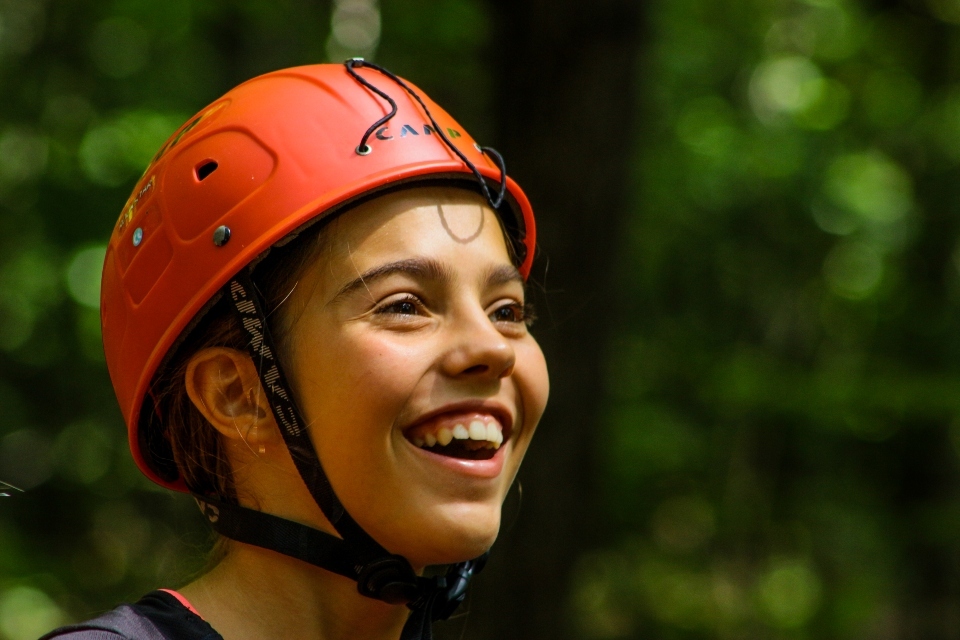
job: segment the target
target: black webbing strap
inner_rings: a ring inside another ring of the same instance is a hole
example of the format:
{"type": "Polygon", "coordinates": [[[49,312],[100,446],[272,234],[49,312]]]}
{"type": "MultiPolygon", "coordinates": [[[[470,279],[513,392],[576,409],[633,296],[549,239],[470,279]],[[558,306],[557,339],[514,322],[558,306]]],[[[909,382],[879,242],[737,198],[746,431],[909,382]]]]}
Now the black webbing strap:
{"type": "Polygon", "coordinates": [[[432,640],[432,624],[434,620],[432,614],[433,604],[433,598],[426,606],[413,610],[403,628],[401,633],[400,640],[432,640]]]}
{"type": "Polygon", "coordinates": [[[345,510],[335,493],[320,463],[300,413],[294,402],[290,389],[276,356],[276,352],[259,296],[247,272],[243,269],[227,285],[227,292],[244,330],[249,337],[247,349],[257,367],[258,374],[286,445],[298,471],[314,499],[330,522],[352,548],[360,564],[390,554],[360,527],[345,510]]]}
{"type": "Polygon", "coordinates": [[[432,625],[434,621],[448,619],[465,598],[467,588],[473,575],[481,570],[486,560],[486,554],[474,560],[454,565],[445,575],[426,578],[414,575],[405,560],[398,566],[398,556],[388,556],[380,563],[374,562],[364,568],[350,562],[351,551],[341,539],[308,526],[244,507],[207,498],[196,498],[199,507],[219,534],[236,541],[268,549],[357,581],[361,593],[377,591],[377,598],[396,604],[406,604],[411,613],[402,630],[400,640],[433,640],[432,625]],[[396,566],[406,567],[397,573],[396,566]]]}
{"type": "Polygon", "coordinates": [[[215,531],[229,539],[278,552],[357,581],[362,587],[360,593],[378,591],[379,599],[406,605],[415,612],[411,617],[415,626],[424,623],[414,621],[422,614],[430,621],[447,619],[463,601],[472,576],[482,570],[488,554],[473,560],[453,565],[445,575],[428,578],[415,575],[407,562],[398,556],[388,555],[365,566],[350,562],[351,550],[342,539],[305,525],[259,511],[209,498],[195,496],[197,503],[215,531]]]}
{"type": "Polygon", "coordinates": [[[215,531],[232,540],[268,549],[295,558],[354,580],[358,579],[359,567],[350,561],[351,553],[342,539],[316,529],[266,513],[211,499],[197,497],[197,503],[215,531]]]}

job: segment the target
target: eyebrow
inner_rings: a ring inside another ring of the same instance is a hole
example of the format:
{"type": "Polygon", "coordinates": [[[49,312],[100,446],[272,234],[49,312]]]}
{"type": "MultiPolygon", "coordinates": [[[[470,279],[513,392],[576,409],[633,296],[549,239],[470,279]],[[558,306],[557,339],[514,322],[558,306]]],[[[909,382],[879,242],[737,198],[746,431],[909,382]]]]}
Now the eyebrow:
{"type": "Polygon", "coordinates": [[[485,277],[487,286],[499,286],[515,282],[519,283],[522,287],[525,283],[523,277],[517,268],[513,265],[498,265],[488,271],[485,277]]]}
{"type": "Polygon", "coordinates": [[[366,288],[375,281],[398,274],[445,283],[452,281],[452,275],[446,267],[436,260],[425,258],[411,258],[387,263],[373,267],[362,273],[358,277],[341,287],[330,302],[332,303],[360,289],[366,288]]]}
{"type": "MultiPolygon", "coordinates": [[[[357,277],[340,288],[328,304],[331,304],[359,290],[366,288],[375,281],[398,274],[407,275],[414,278],[429,280],[441,284],[447,284],[454,280],[453,275],[449,268],[438,261],[428,258],[411,258],[388,263],[374,267],[362,273],[357,277]]],[[[498,286],[513,282],[524,283],[522,276],[516,267],[512,265],[499,265],[489,270],[485,276],[486,284],[490,286],[498,286]]]]}

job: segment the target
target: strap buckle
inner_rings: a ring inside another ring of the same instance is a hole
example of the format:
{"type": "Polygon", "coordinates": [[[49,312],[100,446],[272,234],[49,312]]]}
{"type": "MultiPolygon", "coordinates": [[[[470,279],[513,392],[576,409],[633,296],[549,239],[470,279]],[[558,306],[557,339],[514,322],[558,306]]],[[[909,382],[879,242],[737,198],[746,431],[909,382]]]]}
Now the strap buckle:
{"type": "Polygon", "coordinates": [[[406,559],[398,555],[391,555],[386,557],[371,561],[362,567],[357,578],[357,587],[360,594],[392,604],[406,604],[416,599],[419,594],[419,587],[417,577],[410,564],[406,559]]]}

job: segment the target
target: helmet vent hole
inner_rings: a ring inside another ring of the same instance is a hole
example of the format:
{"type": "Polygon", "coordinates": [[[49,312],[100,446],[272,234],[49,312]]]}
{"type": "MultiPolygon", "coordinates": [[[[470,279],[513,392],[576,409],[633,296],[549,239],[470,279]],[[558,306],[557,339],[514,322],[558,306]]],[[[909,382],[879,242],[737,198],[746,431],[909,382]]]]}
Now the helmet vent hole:
{"type": "Polygon", "coordinates": [[[196,167],[195,172],[199,181],[203,181],[218,168],[218,163],[212,160],[208,160],[196,167]]]}

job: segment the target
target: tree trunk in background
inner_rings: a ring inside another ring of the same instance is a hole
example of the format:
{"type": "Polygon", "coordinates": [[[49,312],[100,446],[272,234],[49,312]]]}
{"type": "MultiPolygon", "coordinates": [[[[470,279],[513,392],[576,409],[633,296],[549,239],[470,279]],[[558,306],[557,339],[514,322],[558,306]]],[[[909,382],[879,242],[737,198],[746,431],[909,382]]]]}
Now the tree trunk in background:
{"type": "Polygon", "coordinates": [[[581,553],[595,544],[603,526],[596,507],[595,454],[601,428],[602,358],[615,316],[613,268],[626,218],[637,109],[638,62],[641,40],[640,4],[633,0],[596,0],[590,3],[571,0],[488,0],[493,13],[492,74],[495,84],[496,144],[506,159],[509,174],[521,184],[536,209],[540,250],[533,277],[546,291],[536,295],[540,319],[535,332],[546,354],[551,374],[552,392],[547,412],[520,474],[523,495],[521,511],[517,517],[515,495],[507,503],[503,530],[492,560],[473,596],[466,638],[531,640],[573,637],[568,594],[572,567],[581,553]]]}

